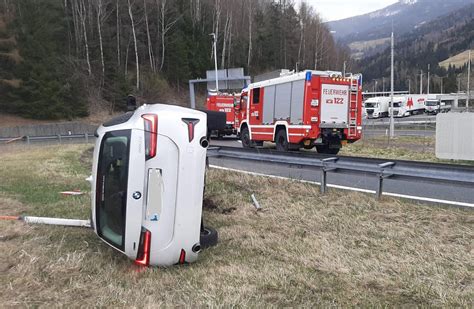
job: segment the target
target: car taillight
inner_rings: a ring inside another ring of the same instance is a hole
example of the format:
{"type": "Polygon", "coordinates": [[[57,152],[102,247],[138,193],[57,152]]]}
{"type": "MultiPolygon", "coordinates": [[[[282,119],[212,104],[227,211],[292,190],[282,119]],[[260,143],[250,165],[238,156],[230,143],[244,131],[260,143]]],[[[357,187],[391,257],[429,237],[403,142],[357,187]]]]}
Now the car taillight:
{"type": "Polygon", "coordinates": [[[155,114],[145,114],[141,116],[144,120],[145,140],[145,152],[146,160],[150,159],[156,156],[157,148],[158,121],[158,116],[155,114]]]}
{"type": "Polygon", "coordinates": [[[135,264],[141,266],[148,266],[150,261],[150,255],[151,237],[151,233],[148,229],[142,228],[142,232],[141,233],[139,246],[136,261],[135,259],[135,264]]]}
{"type": "Polygon", "coordinates": [[[188,131],[188,137],[190,143],[194,138],[194,129],[195,125],[199,122],[199,119],[189,118],[182,118],[182,121],[187,125],[188,131]]]}

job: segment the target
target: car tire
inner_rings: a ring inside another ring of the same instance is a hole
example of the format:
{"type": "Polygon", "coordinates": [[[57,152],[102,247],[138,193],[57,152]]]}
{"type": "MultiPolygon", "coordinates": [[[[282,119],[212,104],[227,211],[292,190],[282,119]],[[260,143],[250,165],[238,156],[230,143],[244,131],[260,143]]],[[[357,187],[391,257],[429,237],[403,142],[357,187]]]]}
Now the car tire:
{"type": "Polygon", "coordinates": [[[278,151],[288,151],[288,142],[286,134],[286,131],[283,129],[279,129],[275,137],[276,149],[278,151]]]}
{"type": "Polygon", "coordinates": [[[214,229],[210,227],[203,227],[200,234],[200,244],[202,249],[209,248],[209,247],[217,245],[218,241],[218,232],[214,229]]]}

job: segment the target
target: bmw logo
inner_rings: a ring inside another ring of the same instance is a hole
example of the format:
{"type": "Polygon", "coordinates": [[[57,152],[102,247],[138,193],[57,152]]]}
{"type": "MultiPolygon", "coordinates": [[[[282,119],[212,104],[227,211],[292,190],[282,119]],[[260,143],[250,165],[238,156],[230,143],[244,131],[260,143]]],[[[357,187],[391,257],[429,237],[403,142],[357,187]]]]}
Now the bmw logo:
{"type": "Polygon", "coordinates": [[[141,193],[138,191],[137,191],[133,193],[132,197],[137,200],[141,198],[141,193]]]}

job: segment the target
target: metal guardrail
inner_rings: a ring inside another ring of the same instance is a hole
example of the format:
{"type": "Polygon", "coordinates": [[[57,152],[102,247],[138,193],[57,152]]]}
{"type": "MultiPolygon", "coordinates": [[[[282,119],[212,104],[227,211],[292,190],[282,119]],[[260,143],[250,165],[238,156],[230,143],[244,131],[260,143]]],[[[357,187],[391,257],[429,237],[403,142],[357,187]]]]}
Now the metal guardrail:
{"type": "Polygon", "coordinates": [[[88,133],[76,134],[60,135],[38,136],[23,136],[11,138],[12,137],[0,137],[0,144],[7,144],[17,142],[24,142],[27,144],[31,144],[32,142],[51,141],[57,141],[60,143],[67,140],[80,139],[84,139],[87,144],[90,138],[91,139],[95,138],[93,134],[88,133]]]}
{"type": "Polygon", "coordinates": [[[466,184],[474,186],[474,166],[443,164],[411,161],[391,160],[368,158],[337,156],[339,157],[311,153],[311,154],[293,152],[278,152],[268,149],[247,149],[221,146],[223,147],[212,147],[208,149],[208,157],[219,157],[243,160],[267,162],[289,165],[287,166],[296,165],[321,169],[321,192],[325,193],[327,189],[327,173],[343,170],[358,173],[371,174],[378,178],[378,184],[375,190],[377,198],[381,198],[383,191],[384,179],[395,177],[401,177],[419,179],[425,179],[436,182],[440,182],[452,185],[459,183],[466,184]]]}

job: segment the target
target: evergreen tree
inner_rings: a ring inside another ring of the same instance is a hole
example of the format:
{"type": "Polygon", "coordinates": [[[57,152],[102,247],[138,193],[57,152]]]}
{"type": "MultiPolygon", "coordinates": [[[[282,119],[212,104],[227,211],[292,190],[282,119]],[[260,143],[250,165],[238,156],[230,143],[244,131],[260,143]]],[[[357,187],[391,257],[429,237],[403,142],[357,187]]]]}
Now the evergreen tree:
{"type": "Polygon", "coordinates": [[[60,3],[54,0],[34,1],[23,0],[17,2],[17,10],[22,12],[16,15],[15,26],[19,50],[22,60],[16,70],[17,76],[21,81],[21,87],[15,90],[13,95],[16,100],[10,103],[16,105],[15,110],[28,117],[42,119],[51,119],[79,117],[87,115],[87,111],[79,79],[67,62],[65,41],[67,42],[66,22],[60,3]]]}

